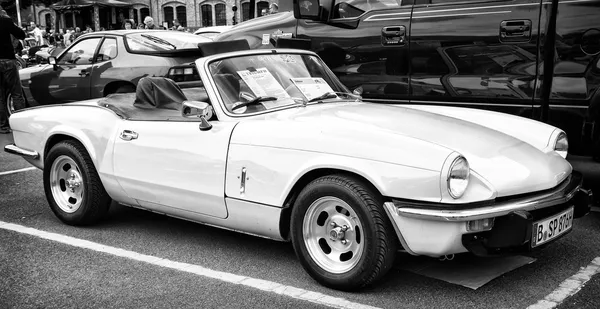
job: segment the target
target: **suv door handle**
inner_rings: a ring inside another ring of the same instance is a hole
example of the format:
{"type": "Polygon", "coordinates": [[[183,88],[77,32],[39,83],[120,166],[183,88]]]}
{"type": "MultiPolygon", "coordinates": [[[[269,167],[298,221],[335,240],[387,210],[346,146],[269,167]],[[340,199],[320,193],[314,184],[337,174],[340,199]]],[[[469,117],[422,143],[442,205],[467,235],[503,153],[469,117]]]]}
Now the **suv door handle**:
{"type": "Polygon", "coordinates": [[[135,132],[130,130],[123,130],[120,135],[120,138],[126,141],[130,141],[138,138],[138,133],[135,132]]]}
{"type": "Polygon", "coordinates": [[[383,46],[402,46],[406,44],[406,26],[389,26],[387,27],[383,27],[381,33],[381,42],[383,46]]]}
{"type": "Polygon", "coordinates": [[[500,27],[500,41],[505,43],[520,42],[528,42],[531,37],[532,24],[531,20],[507,20],[501,22],[500,27]]]}
{"type": "Polygon", "coordinates": [[[89,76],[90,73],[86,70],[80,70],[82,71],[78,74],[83,77],[89,76]]]}

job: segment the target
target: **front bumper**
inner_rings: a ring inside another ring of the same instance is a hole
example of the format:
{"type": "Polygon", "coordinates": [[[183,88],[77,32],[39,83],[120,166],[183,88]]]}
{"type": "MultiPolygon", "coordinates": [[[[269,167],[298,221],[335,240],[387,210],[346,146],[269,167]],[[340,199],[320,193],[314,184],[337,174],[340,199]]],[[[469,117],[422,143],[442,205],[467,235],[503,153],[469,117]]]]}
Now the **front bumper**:
{"type": "Polygon", "coordinates": [[[435,206],[410,202],[395,201],[385,203],[384,207],[390,218],[405,250],[412,254],[417,255],[439,256],[464,252],[471,252],[477,255],[491,255],[509,252],[531,250],[532,227],[535,222],[559,213],[574,205],[573,217],[577,218],[589,213],[592,198],[591,191],[582,189],[582,175],[574,171],[568,178],[555,188],[529,195],[496,200],[485,204],[474,204],[464,207],[453,205],[435,206]],[[466,229],[467,221],[494,218],[494,225],[491,230],[480,232],[471,232],[466,229]]]}

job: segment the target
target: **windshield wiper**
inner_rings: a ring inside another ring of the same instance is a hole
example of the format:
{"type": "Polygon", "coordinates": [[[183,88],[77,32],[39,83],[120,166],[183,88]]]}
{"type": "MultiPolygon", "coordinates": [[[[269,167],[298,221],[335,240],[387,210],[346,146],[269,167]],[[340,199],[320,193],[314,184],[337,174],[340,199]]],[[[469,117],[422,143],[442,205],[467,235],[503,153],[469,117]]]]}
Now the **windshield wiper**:
{"type": "Polygon", "coordinates": [[[269,101],[273,101],[278,99],[277,97],[271,96],[259,96],[247,102],[244,102],[239,104],[232,107],[232,111],[242,107],[244,107],[257,104],[261,102],[269,101]]]}
{"type": "Polygon", "coordinates": [[[360,96],[345,92],[327,92],[322,95],[312,99],[307,102],[312,102],[319,101],[327,99],[336,98],[340,95],[344,95],[351,98],[356,99],[357,101],[362,99],[360,96]]]}
{"type": "Polygon", "coordinates": [[[177,49],[177,47],[171,43],[165,40],[151,35],[143,34],[141,36],[156,43],[157,43],[170,46],[174,49],[177,49]]]}

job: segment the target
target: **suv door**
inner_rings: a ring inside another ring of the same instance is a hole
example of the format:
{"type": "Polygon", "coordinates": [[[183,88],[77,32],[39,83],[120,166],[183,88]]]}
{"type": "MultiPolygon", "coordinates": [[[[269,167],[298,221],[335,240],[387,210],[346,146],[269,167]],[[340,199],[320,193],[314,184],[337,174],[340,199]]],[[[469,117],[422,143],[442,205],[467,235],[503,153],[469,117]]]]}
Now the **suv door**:
{"type": "Polygon", "coordinates": [[[540,0],[482,0],[478,1],[436,0],[415,1],[411,23],[410,53],[411,77],[411,103],[463,105],[531,117],[538,68],[537,53],[540,0]]]}
{"type": "Polygon", "coordinates": [[[395,99],[408,101],[408,56],[410,20],[412,5],[402,6],[402,1],[392,0],[335,0],[332,13],[333,17],[328,23],[317,22],[303,19],[298,21],[297,38],[311,39],[311,49],[317,53],[350,90],[355,90],[365,98],[372,99],[395,99]]]}
{"type": "MultiPolygon", "coordinates": [[[[593,155],[596,159],[600,159],[600,23],[598,19],[600,15],[600,0],[560,0],[556,25],[553,76],[547,122],[562,129],[567,133],[569,140],[569,153],[579,155],[593,155]]],[[[543,67],[541,64],[536,99],[536,107],[547,102],[542,102],[543,78],[543,67]]],[[[544,2],[541,15],[542,25],[550,18],[551,5],[544,2]]],[[[544,55],[545,47],[540,43],[540,54],[544,55]]],[[[542,27],[543,34],[546,35],[546,28],[542,27]]]]}

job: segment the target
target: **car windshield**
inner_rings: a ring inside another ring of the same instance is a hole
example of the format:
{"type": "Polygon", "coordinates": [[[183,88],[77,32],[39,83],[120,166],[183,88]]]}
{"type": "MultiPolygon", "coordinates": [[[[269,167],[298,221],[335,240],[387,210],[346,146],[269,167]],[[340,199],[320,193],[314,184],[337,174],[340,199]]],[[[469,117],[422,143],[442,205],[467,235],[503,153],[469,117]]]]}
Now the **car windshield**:
{"type": "Polygon", "coordinates": [[[350,93],[335,78],[322,61],[317,57],[309,55],[291,54],[264,54],[233,57],[209,63],[209,71],[225,104],[226,110],[234,114],[241,114],[252,113],[281,108],[286,106],[303,105],[311,102],[338,101],[345,99],[357,99],[350,93]]]}
{"type": "Polygon", "coordinates": [[[211,41],[210,39],[188,33],[176,31],[150,31],[146,32],[142,32],[129,34],[126,37],[127,44],[131,52],[151,52],[168,51],[186,49],[197,49],[198,43],[207,42],[211,41]]]}

